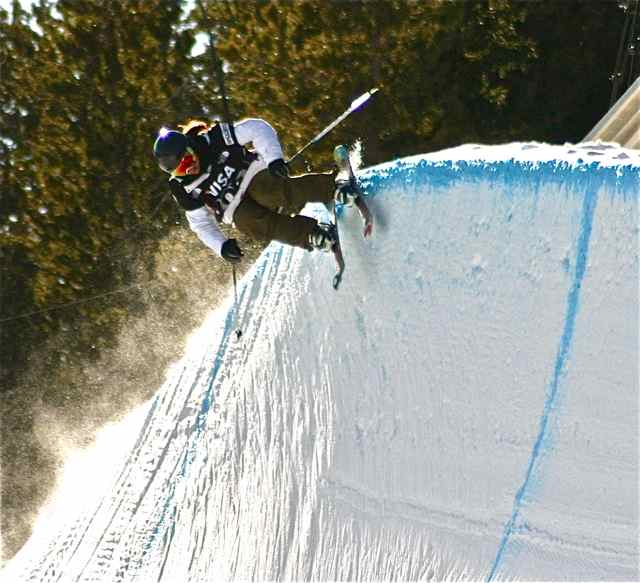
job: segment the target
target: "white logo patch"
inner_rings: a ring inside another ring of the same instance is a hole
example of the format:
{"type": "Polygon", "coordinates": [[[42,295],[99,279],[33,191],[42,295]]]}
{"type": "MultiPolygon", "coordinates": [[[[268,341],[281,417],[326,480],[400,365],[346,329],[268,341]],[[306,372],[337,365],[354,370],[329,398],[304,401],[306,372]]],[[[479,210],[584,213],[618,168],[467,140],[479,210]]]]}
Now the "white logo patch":
{"type": "Polygon", "coordinates": [[[222,134],[225,144],[229,146],[234,145],[234,141],[231,130],[228,123],[221,123],[220,126],[222,134]]]}
{"type": "Polygon", "coordinates": [[[222,172],[220,172],[214,182],[209,187],[214,196],[219,195],[229,186],[231,185],[230,179],[232,178],[236,171],[233,167],[229,166],[225,166],[222,172]]]}

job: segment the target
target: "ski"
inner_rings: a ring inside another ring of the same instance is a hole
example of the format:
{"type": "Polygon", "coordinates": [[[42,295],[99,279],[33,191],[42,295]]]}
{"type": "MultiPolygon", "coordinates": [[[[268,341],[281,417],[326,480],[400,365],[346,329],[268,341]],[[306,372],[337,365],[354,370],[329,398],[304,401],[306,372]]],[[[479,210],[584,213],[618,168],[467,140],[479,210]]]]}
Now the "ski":
{"type": "Polygon", "coordinates": [[[336,241],[333,246],[332,251],[337,264],[337,271],[333,279],[333,288],[337,291],[341,282],[344,271],[346,266],[340,242],[336,205],[334,203],[333,210],[334,224],[336,236],[336,241]]]}
{"type": "MultiPolygon", "coordinates": [[[[373,217],[369,209],[364,200],[363,191],[355,176],[349,157],[348,147],[339,144],[334,150],[334,159],[338,169],[338,177],[336,181],[336,185],[339,191],[341,186],[349,185],[351,192],[355,193],[354,203],[359,212],[364,224],[364,228],[363,235],[365,238],[371,235],[373,227],[373,217]],[[339,178],[342,174],[343,178],[339,178]]],[[[337,264],[337,271],[333,279],[333,286],[336,291],[339,288],[345,268],[345,262],[340,241],[338,217],[338,200],[334,200],[333,209],[333,218],[336,236],[336,242],[332,250],[337,264]]]]}
{"type": "Polygon", "coordinates": [[[290,164],[311,146],[319,141],[355,111],[362,107],[374,94],[378,92],[378,88],[374,88],[363,94],[352,102],[347,110],[336,119],[299,150],[290,158],[287,160],[287,164],[290,164]]]}
{"type": "Polygon", "coordinates": [[[337,145],[334,150],[334,159],[338,168],[338,176],[342,175],[346,177],[336,181],[337,186],[344,184],[349,184],[357,194],[354,203],[359,212],[364,224],[363,236],[366,238],[372,234],[373,228],[373,217],[369,209],[364,200],[364,193],[355,175],[350,161],[348,149],[345,145],[337,145]]]}

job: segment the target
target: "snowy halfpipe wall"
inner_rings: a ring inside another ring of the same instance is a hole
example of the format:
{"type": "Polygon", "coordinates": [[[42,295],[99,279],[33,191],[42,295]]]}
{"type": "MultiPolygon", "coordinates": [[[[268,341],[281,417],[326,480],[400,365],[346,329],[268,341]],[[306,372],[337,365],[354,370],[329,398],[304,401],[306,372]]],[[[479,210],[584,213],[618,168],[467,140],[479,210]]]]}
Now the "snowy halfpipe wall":
{"type": "Polygon", "coordinates": [[[331,288],[332,258],[272,244],[240,285],[239,323],[245,335],[236,341],[232,298],[192,335],[184,358],[172,367],[114,470],[112,484],[105,483],[81,511],[53,505],[27,544],[0,576],[9,581],[142,581],[464,579],[638,580],[638,195],[640,191],[640,153],[605,144],[558,147],[532,143],[489,147],[472,145],[386,164],[362,173],[377,221],[373,240],[363,241],[355,211],[346,208],[341,224],[348,267],[338,293],[331,288]]]}

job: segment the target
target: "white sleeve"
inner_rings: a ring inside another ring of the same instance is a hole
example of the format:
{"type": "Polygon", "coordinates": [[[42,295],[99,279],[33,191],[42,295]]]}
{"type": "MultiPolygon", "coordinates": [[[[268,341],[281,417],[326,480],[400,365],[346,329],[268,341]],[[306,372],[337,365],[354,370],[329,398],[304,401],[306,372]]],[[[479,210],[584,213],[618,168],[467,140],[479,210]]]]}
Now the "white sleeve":
{"type": "Polygon", "coordinates": [[[221,249],[223,244],[226,240],[226,238],[219,229],[216,221],[205,205],[197,209],[186,211],[187,220],[191,229],[205,245],[221,256],[221,249]]]}
{"type": "Polygon", "coordinates": [[[267,165],[277,159],[284,158],[282,148],[275,130],[271,125],[262,119],[250,118],[234,124],[234,129],[237,141],[241,146],[251,142],[257,152],[267,165]]]}

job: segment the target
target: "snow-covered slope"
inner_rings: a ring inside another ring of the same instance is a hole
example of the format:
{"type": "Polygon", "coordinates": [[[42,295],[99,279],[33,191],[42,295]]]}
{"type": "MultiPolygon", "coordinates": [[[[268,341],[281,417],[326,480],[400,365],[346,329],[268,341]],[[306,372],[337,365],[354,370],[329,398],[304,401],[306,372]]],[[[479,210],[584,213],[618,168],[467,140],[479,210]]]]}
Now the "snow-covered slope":
{"type": "Polygon", "coordinates": [[[232,298],[193,334],[184,358],[171,369],[114,470],[113,482],[105,481],[80,511],[57,506],[1,575],[5,581],[87,581],[360,580],[500,579],[629,580],[638,578],[638,195],[640,191],[640,153],[608,145],[554,146],[533,143],[488,147],[471,145],[385,164],[362,173],[378,223],[373,240],[363,241],[355,211],[346,209],[341,229],[348,267],[338,293],[331,288],[332,258],[272,244],[240,285],[239,323],[245,335],[236,341],[232,298]]]}

